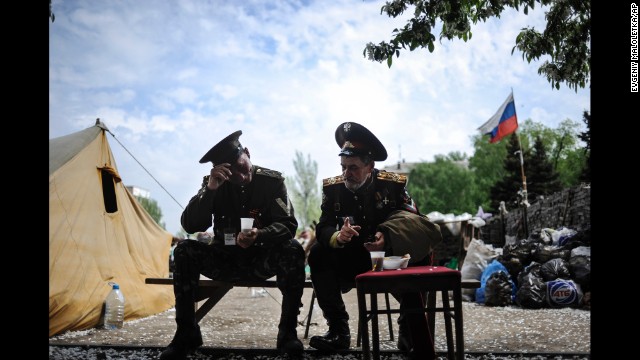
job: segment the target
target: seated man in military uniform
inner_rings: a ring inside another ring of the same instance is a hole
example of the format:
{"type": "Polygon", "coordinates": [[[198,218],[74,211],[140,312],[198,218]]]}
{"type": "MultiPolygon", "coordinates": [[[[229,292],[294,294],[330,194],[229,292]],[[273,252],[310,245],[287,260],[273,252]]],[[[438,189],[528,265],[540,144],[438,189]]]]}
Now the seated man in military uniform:
{"type": "Polygon", "coordinates": [[[292,356],[300,356],[304,346],[297,336],[296,327],[305,281],[305,255],[302,246],[294,237],[298,225],[289,201],[283,178],[279,172],[253,165],[248,148],[242,146],[239,141],[240,130],[223,139],[201,158],[200,163],[213,162],[210,174],[204,177],[200,190],[189,202],[181,217],[181,226],[189,233],[202,232],[211,227],[213,217],[213,238],[211,243],[196,241],[184,241],[179,243],[174,251],[175,264],[174,285],[177,330],[172,341],[160,356],[161,360],[186,359],[187,355],[202,344],[201,332],[195,318],[195,300],[200,274],[215,280],[227,281],[250,280],[263,280],[276,276],[277,285],[283,296],[277,338],[277,350],[292,356]],[[253,228],[248,232],[240,231],[240,217],[254,218],[253,228]]]}
{"type": "MultiPolygon", "coordinates": [[[[388,240],[382,225],[392,214],[402,211],[420,214],[406,188],[406,176],[375,169],[375,161],[384,161],[387,157],[386,149],[374,134],[362,125],[352,122],[340,124],[335,133],[335,139],[340,149],[341,175],[323,180],[321,216],[316,227],[317,242],[311,249],[308,258],[312,280],[318,303],[329,326],[328,332],[324,335],[313,336],[308,345],[322,351],[335,352],[348,349],[350,345],[349,317],[342,296],[352,288],[357,275],[372,270],[370,251],[385,251],[387,255],[393,254],[392,241],[388,240]]],[[[428,346],[425,337],[426,317],[416,315],[399,319],[400,330],[398,346],[402,350],[412,354],[414,358],[428,359],[434,356],[433,346],[428,346]],[[411,328],[422,330],[413,332],[417,341],[411,341],[411,328]]],[[[424,307],[418,295],[392,294],[401,302],[401,309],[420,306],[424,307]]],[[[415,265],[429,265],[429,260],[426,255],[419,259],[412,259],[415,265]]]]}

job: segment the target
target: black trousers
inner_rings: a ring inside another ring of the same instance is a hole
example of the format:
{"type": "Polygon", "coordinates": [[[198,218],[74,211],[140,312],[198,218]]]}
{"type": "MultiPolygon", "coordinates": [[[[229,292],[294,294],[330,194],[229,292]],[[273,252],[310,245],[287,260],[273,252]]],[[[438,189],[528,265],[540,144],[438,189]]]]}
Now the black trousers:
{"type": "Polygon", "coordinates": [[[304,288],[305,276],[305,257],[303,248],[297,240],[293,239],[267,248],[255,246],[244,249],[236,245],[228,246],[220,244],[209,245],[193,240],[187,240],[180,242],[174,251],[175,271],[173,275],[174,281],[174,291],[176,303],[176,321],[179,326],[195,326],[195,300],[200,274],[212,279],[221,281],[264,280],[276,276],[277,285],[284,297],[290,293],[300,297],[304,288]]]}

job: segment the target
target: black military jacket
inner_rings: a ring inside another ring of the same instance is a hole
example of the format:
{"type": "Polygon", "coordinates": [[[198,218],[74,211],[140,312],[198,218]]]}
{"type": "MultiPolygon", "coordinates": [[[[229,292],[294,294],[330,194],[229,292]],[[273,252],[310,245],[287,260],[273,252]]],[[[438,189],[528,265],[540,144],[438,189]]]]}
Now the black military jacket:
{"type": "Polygon", "coordinates": [[[251,183],[242,187],[225,181],[216,191],[207,189],[209,175],[204,176],[202,186],[196,195],[190,200],[181,217],[181,224],[185,231],[189,233],[204,231],[212,225],[212,214],[214,225],[214,243],[224,243],[224,228],[233,227],[236,235],[240,229],[240,217],[249,217],[254,218],[254,227],[258,228],[258,237],[254,245],[259,246],[267,246],[294,238],[298,224],[294,214],[294,210],[288,199],[286,187],[281,173],[273,170],[253,165],[253,177],[251,183]]]}
{"type": "MultiPolygon", "coordinates": [[[[391,212],[395,210],[404,210],[417,213],[415,206],[405,187],[407,179],[405,175],[374,169],[370,181],[354,192],[346,188],[342,175],[329,178],[323,180],[323,185],[321,211],[321,216],[316,227],[317,241],[329,247],[329,241],[333,234],[341,228],[345,216],[352,216],[351,225],[361,225],[360,236],[353,238],[344,248],[363,248],[363,243],[373,241],[378,225],[385,221],[391,212]]],[[[384,246],[388,246],[387,241],[384,246]]]]}

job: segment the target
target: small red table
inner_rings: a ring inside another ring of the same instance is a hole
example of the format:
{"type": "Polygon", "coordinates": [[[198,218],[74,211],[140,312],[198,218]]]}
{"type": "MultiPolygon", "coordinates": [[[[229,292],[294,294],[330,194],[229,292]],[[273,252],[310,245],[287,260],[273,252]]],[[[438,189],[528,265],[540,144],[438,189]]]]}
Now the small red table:
{"type": "Polygon", "coordinates": [[[387,270],[379,272],[370,271],[356,276],[356,284],[358,303],[360,331],[362,335],[362,347],[365,360],[369,360],[372,355],[374,360],[380,360],[379,348],[378,315],[394,313],[400,313],[399,309],[378,310],[377,301],[377,295],[385,293],[428,293],[426,308],[417,311],[427,312],[429,331],[432,345],[434,340],[435,312],[442,312],[444,316],[447,341],[448,359],[464,360],[463,322],[461,288],[461,275],[460,271],[441,266],[416,266],[398,270],[387,270]],[[436,307],[436,293],[441,291],[442,307],[436,307]],[[451,318],[454,318],[455,330],[455,351],[453,345],[453,338],[451,322],[451,318]],[[372,349],[369,348],[369,320],[371,320],[372,342],[372,349]],[[453,309],[450,305],[449,291],[453,291],[453,309]],[[370,309],[367,308],[366,294],[370,295],[370,309]]]}

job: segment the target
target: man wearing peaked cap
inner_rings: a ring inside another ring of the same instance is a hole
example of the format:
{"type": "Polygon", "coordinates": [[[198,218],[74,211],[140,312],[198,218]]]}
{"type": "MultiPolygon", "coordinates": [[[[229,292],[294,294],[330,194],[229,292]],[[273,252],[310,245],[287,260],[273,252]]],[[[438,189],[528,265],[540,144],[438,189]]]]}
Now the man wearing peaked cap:
{"type": "MultiPolygon", "coordinates": [[[[398,213],[421,216],[406,188],[406,176],[375,169],[375,161],[384,161],[387,157],[386,149],[375,135],[365,127],[355,122],[346,122],[339,125],[335,132],[335,139],[340,149],[339,155],[342,171],[340,175],[323,180],[321,216],[316,227],[316,241],[309,253],[307,260],[309,265],[316,298],[329,327],[327,334],[312,336],[308,345],[322,351],[336,352],[348,349],[350,345],[349,317],[341,294],[352,290],[356,275],[372,270],[370,251],[385,251],[385,255],[404,255],[408,249],[411,254],[410,266],[430,264],[426,251],[412,251],[427,248],[424,244],[415,244],[405,238],[398,240],[390,235],[388,222],[397,217],[398,213]]],[[[402,316],[398,320],[400,326],[398,348],[416,359],[434,359],[435,353],[432,345],[427,345],[424,339],[431,339],[424,334],[428,329],[426,318],[418,315],[402,316]]],[[[424,308],[419,294],[392,294],[400,303],[401,309],[424,308]]],[[[441,235],[436,225],[436,237],[441,235]]]]}
{"type": "Polygon", "coordinates": [[[223,139],[215,145],[200,159],[199,163],[204,163],[211,162],[215,165],[222,163],[233,163],[240,156],[244,149],[240,143],[239,138],[242,134],[242,130],[238,130],[223,139]]]}
{"type": "Polygon", "coordinates": [[[341,150],[339,154],[341,156],[367,156],[376,161],[383,161],[387,159],[387,153],[385,148],[375,135],[362,125],[352,122],[347,122],[342,124],[335,130],[335,137],[336,141],[341,150]]]}
{"type": "MultiPolygon", "coordinates": [[[[223,139],[215,145],[200,159],[200,163],[212,162],[208,175],[204,176],[200,190],[190,200],[181,217],[181,225],[187,233],[204,232],[213,225],[213,240],[209,243],[194,241],[181,241],[173,251],[175,264],[174,285],[177,330],[172,341],[160,356],[161,360],[186,359],[189,353],[202,345],[202,336],[195,315],[196,286],[189,285],[197,283],[201,274],[214,280],[225,281],[250,280],[264,280],[276,276],[278,287],[282,294],[281,314],[277,337],[277,349],[281,352],[293,356],[300,356],[304,349],[302,342],[298,339],[296,329],[305,279],[305,253],[301,245],[294,237],[298,226],[282,175],[278,172],[252,164],[248,148],[242,146],[238,140],[243,131],[236,131],[223,139]],[[247,232],[240,230],[240,218],[253,218],[253,228],[247,232]]],[[[262,309],[256,308],[258,314],[262,309]]]]}

